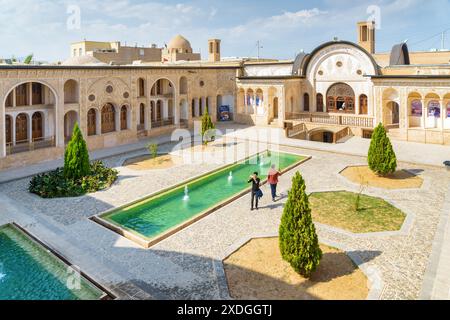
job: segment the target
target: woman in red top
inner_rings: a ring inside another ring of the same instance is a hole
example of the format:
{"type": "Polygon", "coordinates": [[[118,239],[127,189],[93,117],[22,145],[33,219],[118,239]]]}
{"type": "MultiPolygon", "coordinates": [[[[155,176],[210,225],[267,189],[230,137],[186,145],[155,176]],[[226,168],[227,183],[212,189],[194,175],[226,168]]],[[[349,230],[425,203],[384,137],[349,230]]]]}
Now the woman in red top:
{"type": "Polygon", "coordinates": [[[274,165],[273,164],[268,174],[268,183],[270,184],[273,202],[277,201],[276,200],[277,194],[276,195],[277,190],[278,178],[282,175],[280,170],[275,170],[276,166],[274,165]]]}

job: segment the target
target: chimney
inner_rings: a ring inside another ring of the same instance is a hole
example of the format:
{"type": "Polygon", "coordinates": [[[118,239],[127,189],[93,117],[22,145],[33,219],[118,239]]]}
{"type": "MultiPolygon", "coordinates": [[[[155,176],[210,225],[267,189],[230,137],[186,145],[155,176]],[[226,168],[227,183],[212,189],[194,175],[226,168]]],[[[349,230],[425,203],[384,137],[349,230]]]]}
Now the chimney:
{"type": "Polygon", "coordinates": [[[221,40],[217,39],[211,39],[209,40],[208,41],[208,61],[211,62],[220,62],[221,60],[221,50],[220,46],[221,44],[221,40]]]}
{"type": "Polygon", "coordinates": [[[358,32],[358,44],[365,49],[371,54],[375,54],[375,21],[363,21],[357,23],[358,32]]]}

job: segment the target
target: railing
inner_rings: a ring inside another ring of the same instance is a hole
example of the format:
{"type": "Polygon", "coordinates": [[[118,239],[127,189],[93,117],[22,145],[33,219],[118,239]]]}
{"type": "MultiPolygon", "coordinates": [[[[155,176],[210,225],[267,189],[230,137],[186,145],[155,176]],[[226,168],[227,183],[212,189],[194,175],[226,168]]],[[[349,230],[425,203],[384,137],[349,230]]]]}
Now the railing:
{"type": "Polygon", "coordinates": [[[347,127],[341,130],[336,133],[335,134],[335,143],[336,143],[343,138],[344,138],[351,134],[351,132],[350,128],[347,127]]]}
{"type": "Polygon", "coordinates": [[[53,136],[54,137],[43,138],[45,137],[39,138],[33,138],[31,142],[27,140],[22,140],[18,141],[17,140],[15,145],[14,146],[12,142],[7,143],[6,146],[7,155],[20,153],[25,152],[33,151],[33,150],[46,148],[55,147],[56,146],[55,141],[55,137],[53,136]]]}
{"type": "Polygon", "coordinates": [[[157,120],[152,122],[151,124],[152,128],[157,128],[161,127],[174,125],[174,118],[172,117],[173,118],[161,119],[157,120]]]}
{"type": "Polygon", "coordinates": [[[337,125],[342,125],[355,127],[372,128],[374,127],[374,119],[370,117],[354,115],[355,116],[351,116],[347,114],[343,115],[330,114],[324,113],[325,114],[317,113],[286,113],[286,120],[294,120],[315,123],[337,125]]]}
{"type": "Polygon", "coordinates": [[[304,123],[300,123],[302,124],[298,124],[290,128],[287,128],[287,137],[290,138],[291,138],[300,134],[307,131],[306,126],[304,123]]]}

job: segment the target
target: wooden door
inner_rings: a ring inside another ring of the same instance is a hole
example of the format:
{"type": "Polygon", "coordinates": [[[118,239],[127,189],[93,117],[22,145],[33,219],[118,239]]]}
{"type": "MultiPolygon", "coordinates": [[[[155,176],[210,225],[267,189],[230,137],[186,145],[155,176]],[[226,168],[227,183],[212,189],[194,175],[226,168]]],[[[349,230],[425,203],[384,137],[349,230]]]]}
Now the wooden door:
{"type": "Polygon", "coordinates": [[[27,115],[23,114],[19,114],[16,119],[16,141],[17,143],[26,142],[28,141],[28,126],[27,115]]]}

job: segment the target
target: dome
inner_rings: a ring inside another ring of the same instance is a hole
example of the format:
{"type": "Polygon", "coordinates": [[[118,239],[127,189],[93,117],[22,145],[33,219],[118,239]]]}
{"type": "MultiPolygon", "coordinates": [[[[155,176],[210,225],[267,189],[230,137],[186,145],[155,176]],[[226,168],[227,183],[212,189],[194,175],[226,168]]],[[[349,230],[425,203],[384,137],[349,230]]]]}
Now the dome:
{"type": "Polygon", "coordinates": [[[177,35],[169,42],[168,47],[169,50],[174,49],[179,49],[188,50],[190,53],[192,50],[192,48],[190,43],[187,39],[180,35],[177,35]]]}
{"type": "Polygon", "coordinates": [[[83,56],[71,57],[62,63],[63,66],[98,66],[107,65],[106,63],[102,62],[94,57],[89,55],[85,55],[83,56]]]}

